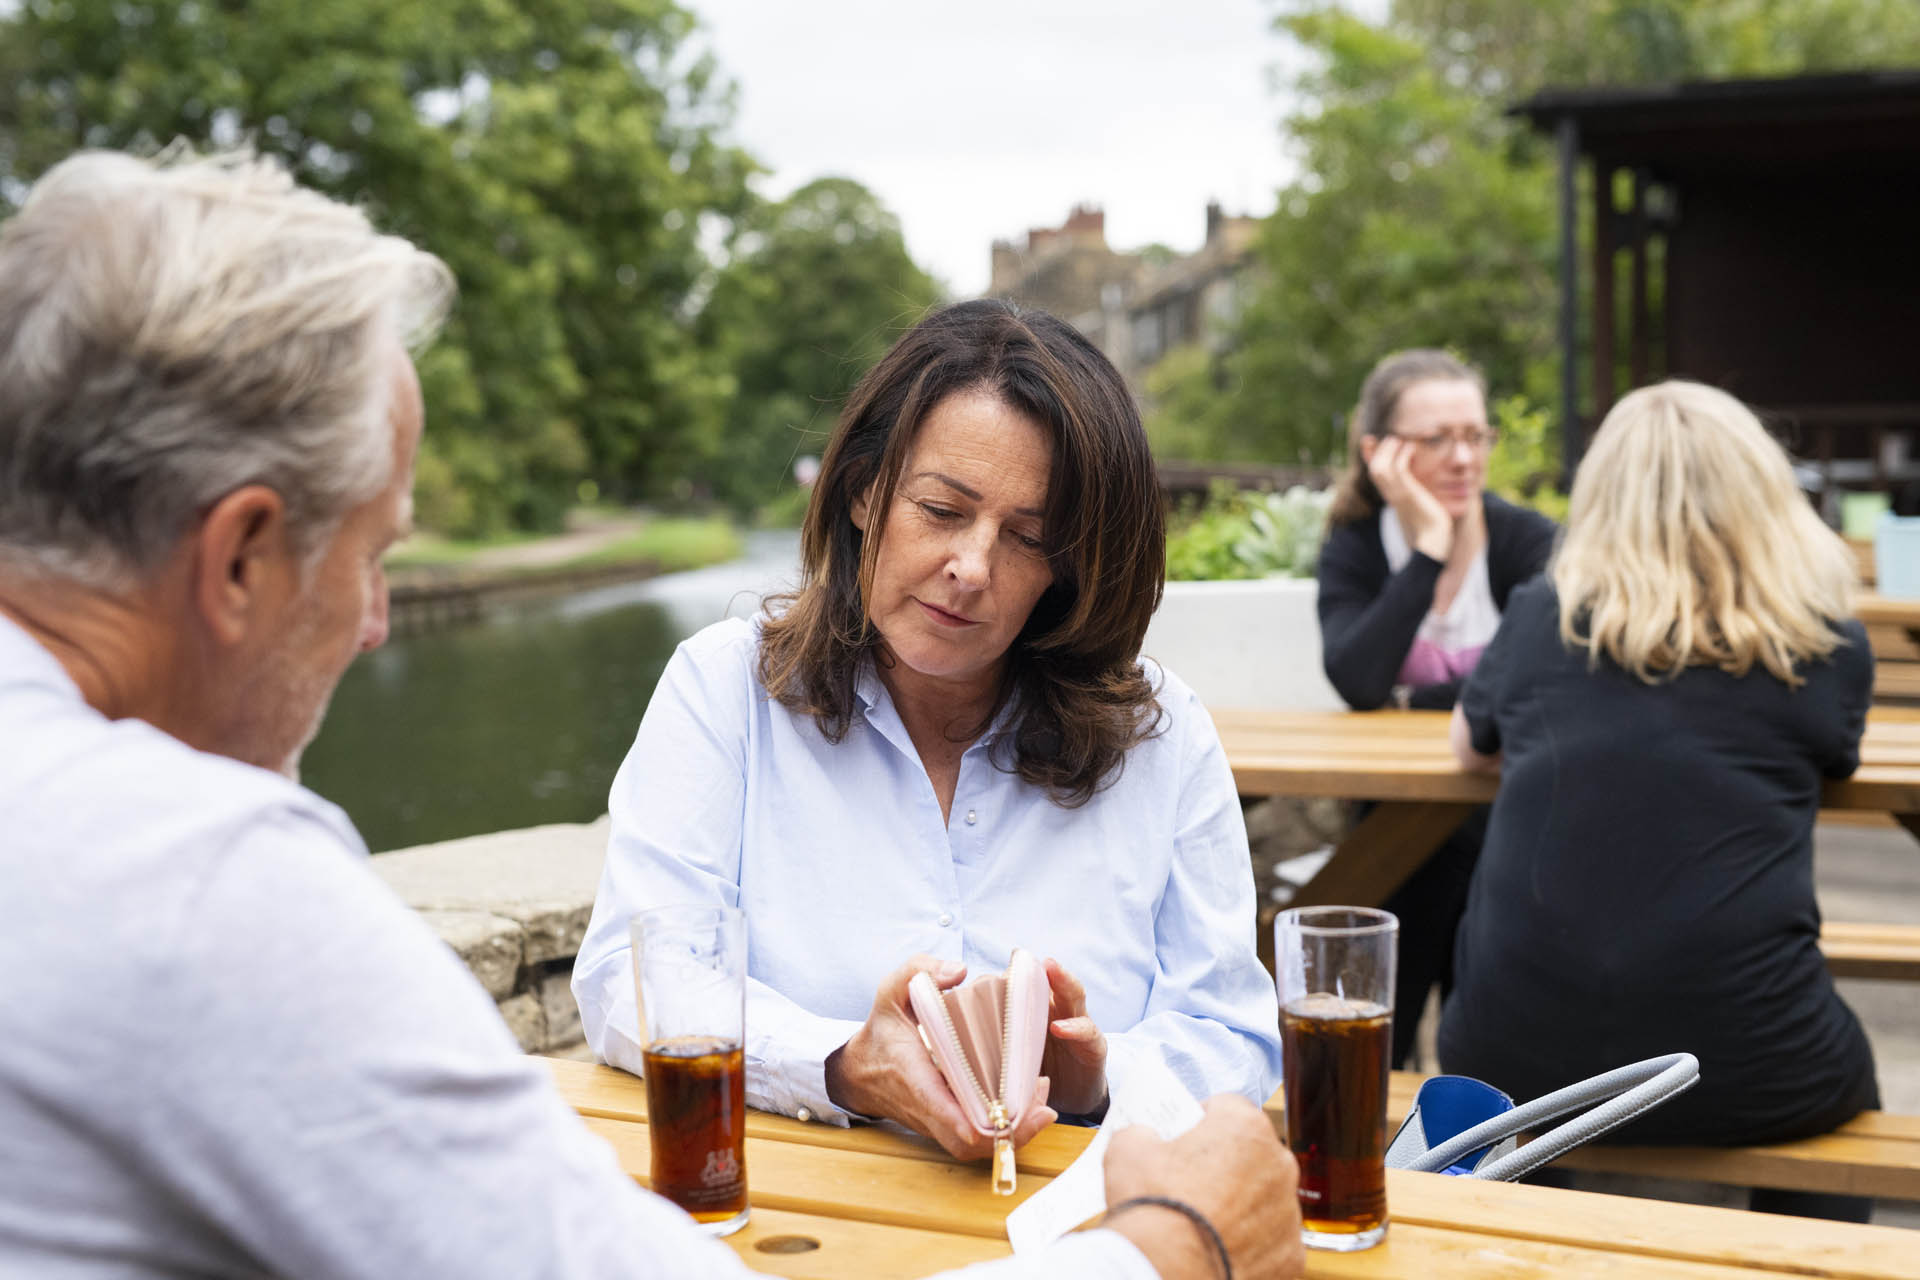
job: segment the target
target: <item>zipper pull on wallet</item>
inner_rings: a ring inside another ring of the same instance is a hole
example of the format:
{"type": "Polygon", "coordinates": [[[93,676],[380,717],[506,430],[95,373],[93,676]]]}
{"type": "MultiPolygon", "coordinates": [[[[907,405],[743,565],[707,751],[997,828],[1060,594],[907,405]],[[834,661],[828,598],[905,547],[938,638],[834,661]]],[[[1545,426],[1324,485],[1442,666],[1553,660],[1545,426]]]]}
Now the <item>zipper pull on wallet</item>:
{"type": "Polygon", "coordinates": [[[1015,1193],[1016,1163],[1011,1136],[1011,1123],[1004,1104],[998,1100],[990,1102],[989,1113],[995,1131],[991,1173],[992,1192],[998,1196],[1007,1196],[1015,1193]]]}

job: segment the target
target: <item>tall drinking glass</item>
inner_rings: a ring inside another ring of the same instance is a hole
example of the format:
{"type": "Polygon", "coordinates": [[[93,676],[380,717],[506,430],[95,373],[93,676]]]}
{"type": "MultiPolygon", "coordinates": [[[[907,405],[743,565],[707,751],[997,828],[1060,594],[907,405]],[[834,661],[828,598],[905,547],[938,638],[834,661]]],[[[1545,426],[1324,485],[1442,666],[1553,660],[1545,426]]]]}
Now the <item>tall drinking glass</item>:
{"type": "Polygon", "coordinates": [[[744,1004],[747,951],[745,917],[736,907],[664,906],[636,914],[630,922],[644,1059],[651,1151],[651,1188],[686,1210],[710,1234],[728,1235],[745,1225],[749,1217],[744,1139],[744,1004]]]}
{"type": "Polygon", "coordinates": [[[1299,1201],[1308,1247],[1346,1251],[1368,1249],[1384,1240],[1388,1220],[1385,1184],[1386,1116],[1398,923],[1391,913],[1369,908],[1331,906],[1288,909],[1276,919],[1276,981],[1281,1008],[1285,1115],[1288,1143],[1299,1165],[1299,1201]]]}

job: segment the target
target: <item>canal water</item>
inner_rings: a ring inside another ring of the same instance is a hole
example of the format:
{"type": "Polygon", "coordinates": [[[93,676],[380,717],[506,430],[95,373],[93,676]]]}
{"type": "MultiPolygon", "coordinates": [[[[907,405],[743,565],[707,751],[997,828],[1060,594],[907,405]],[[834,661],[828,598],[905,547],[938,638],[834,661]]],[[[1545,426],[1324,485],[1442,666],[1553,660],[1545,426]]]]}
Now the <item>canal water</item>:
{"type": "Polygon", "coordinates": [[[786,588],[797,578],[798,536],[789,530],[748,534],[745,556],[727,565],[499,608],[474,623],[397,638],[357,660],[342,679],[321,732],[303,757],[302,782],[345,809],[375,852],[472,834],[556,822],[588,822],[605,811],[609,785],[631,741],[659,675],[680,640],[724,616],[751,614],[764,594],[786,588]]]}

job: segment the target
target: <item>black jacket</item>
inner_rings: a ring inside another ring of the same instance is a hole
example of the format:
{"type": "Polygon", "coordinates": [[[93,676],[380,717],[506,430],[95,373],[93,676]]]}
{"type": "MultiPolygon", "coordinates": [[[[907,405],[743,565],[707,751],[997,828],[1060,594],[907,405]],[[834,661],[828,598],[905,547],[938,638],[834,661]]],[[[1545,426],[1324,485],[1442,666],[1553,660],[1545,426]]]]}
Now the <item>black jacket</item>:
{"type": "MultiPolygon", "coordinates": [[[[1417,550],[1399,572],[1390,574],[1380,534],[1380,514],[1330,528],[1318,557],[1318,605],[1325,673],[1339,694],[1355,710],[1371,710],[1386,704],[1424,618],[1430,611],[1442,563],[1417,550]]],[[[1545,570],[1559,527],[1545,516],[1484,493],[1488,571],[1495,606],[1504,612],[1512,588],[1545,570]]],[[[1458,699],[1461,681],[1416,686],[1409,701],[1413,707],[1447,709],[1458,699]]]]}

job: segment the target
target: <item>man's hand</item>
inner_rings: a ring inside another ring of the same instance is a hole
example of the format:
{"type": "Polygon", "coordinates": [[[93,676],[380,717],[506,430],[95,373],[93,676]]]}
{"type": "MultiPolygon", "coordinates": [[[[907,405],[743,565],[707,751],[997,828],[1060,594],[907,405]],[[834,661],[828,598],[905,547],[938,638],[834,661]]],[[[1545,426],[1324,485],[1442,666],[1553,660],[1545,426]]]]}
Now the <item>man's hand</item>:
{"type": "MultiPolygon", "coordinates": [[[[1297,1169],[1293,1158],[1276,1137],[1265,1114],[1242,1097],[1223,1094],[1208,1101],[1202,1122],[1172,1142],[1163,1141],[1147,1126],[1132,1126],[1114,1135],[1105,1158],[1107,1204],[1115,1206],[1140,1195],[1179,1199],[1202,1213],[1222,1236],[1236,1280],[1291,1280],[1302,1273],[1305,1255],[1297,1197],[1297,1169]]],[[[1131,1239],[1157,1268],[1163,1280],[1220,1280],[1219,1261],[1210,1240],[1186,1216],[1162,1207],[1141,1206],[1114,1214],[1106,1225],[1131,1239]]]]}
{"type": "MultiPolygon", "coordinates": [[[[965,979],[965,966],[919,954],[882,981],[867,1022],[825,1062],[828,1097],[839,1107],[858,1114],[894,1120],[935,1141],[956,1159],[984,1159],[992,1154],[993,1141],[973,1128],[921,1039],[908,999],[908,984],[915,973],[926,971],[942,991],[957,985],[965,979]]],[[[1058,1117],[1047,1104],[1050,1083],[1043,1075],[1036,1089],[1034,1103],[1011,1134],[1016,1148],[1058,1117]]]]}

